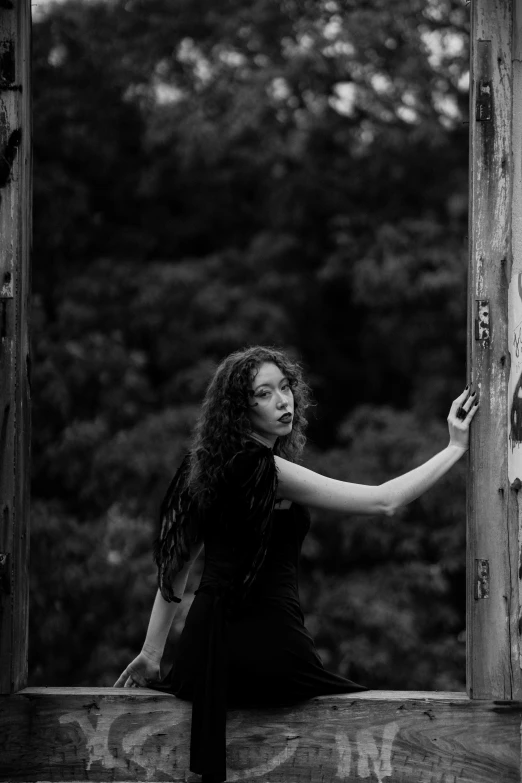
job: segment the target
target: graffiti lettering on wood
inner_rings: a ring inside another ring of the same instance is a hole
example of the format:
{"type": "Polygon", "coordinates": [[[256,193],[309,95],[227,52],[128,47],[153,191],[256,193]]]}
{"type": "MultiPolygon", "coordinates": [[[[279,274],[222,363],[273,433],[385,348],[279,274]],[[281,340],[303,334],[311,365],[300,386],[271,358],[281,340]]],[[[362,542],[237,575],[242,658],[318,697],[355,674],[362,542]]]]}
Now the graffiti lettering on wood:
{"type": "Polygon", "coordinates": [[[391,762],[393,742],[400,726],[395,722],[391,722],[385,725],[379,747],[379,739],[370,729],[362,729],[356,732],[355,743],[350,742],[349,736],[342,732],[336,732],[336,743],[339,759],[337,775],[341,780],[345,780],[356,773],[359,778],[368,778],[373,774],[379,783],[383,783],[384,778],[392,776],[392,766],[391,762]],[[353,755],[352,748],[356,751],[353,755]]]}
{"type": "MultiPolygon", "coordinates": [[[[68,736],[84,757],[82,765],[90,775],[110,771],[112,775],[119,773],[130,773],[146,780],[157,780],[159,775],[172,776],[173,770],[188,770],[188,740],[190,733],[190,720],[185,716],[178,716],[158,705],[143,713],[132,714],[132,708],[117,716],[105,716],[94,703],[85,711],[72,711],[59,716],[60,725],[67,730],[68,736]]],[[[352,733],[338,731],[335,736],[337,763],[336,778],[344,781],[355,777],[385,783],[385,779],[392,776],[392,758],[394,741],[399,730],[398,722],[390,722],[377,729],[360,729],[352,733]]],[[[279,727],[277,735],[264,745],[262,753],[243,734],[241,718],[233,719],[227,723],[228,746],[227,751],[229,765],[227,779],[231,782],[264,778],[298,755],[301,738],[288,727],[279,727]]]]}
{"type": "Polygon", "coordinates": [[[174,716],[171,711],[161,709],[149,711],[146,716],[136,715],[136,720],[124,732],[118,724],[128,720],[129,714],[125,713],[117,717],[96,713],[97,708],[94,703],[91,709],[83,713],[76,711],[62,715],[59,719],[61,725],[69,725],[74,728],[74,741],[80,748],[84,746],[86,755],[85,764],[87,771],[94,772],[98,769],[105,770],[119,770],[127,772],[139,773],[151,781],[159,773],[172,774],[173,736],[172,730],[181,719],[174,716]],[[148,762],[147,745],[153,741],[155,745],[154,762],[153,768],[148,762]]]}

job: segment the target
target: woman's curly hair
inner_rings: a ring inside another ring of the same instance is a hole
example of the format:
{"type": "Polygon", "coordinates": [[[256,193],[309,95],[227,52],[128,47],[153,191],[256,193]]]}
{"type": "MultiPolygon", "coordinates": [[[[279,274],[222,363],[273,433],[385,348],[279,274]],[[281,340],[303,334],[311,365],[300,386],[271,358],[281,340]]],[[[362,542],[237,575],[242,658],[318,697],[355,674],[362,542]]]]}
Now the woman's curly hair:
{"type": "Polygon", "coordinates": [[[277,438],[273,453],[294,462],[299,461],[306,442],[305,431],[308,424],[304,413],[311,403],[311,390],[303,378],[301,366],[282,351],[273,347],[252,346],[228,355],[217,368],[206,391],[200,414],[195,426],[189,453],[189,469],[187,479],[187,486],[201,507],[205,507],[214,500],[217,485],[226,463],[251,440],[252,428],[248,413],[252,398],[251,384],[261,365],[266,362],[274,363],[289,380],[294,399],[294,418],[291,433],[277,438]]]}

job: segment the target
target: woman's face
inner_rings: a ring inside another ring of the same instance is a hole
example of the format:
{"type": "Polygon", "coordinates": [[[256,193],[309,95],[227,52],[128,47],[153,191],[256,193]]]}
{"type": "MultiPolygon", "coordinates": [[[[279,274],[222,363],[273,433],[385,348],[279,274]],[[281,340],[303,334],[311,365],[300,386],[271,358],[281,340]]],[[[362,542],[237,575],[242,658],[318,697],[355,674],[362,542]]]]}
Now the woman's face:
{"type": "Polygon", "coordinates": [[[252,426],[253,432],[272,448],[277,438],[289,434],[292,429],[294,406],[294,399],[289,380],[282,372],[278,366],[271,362],[264,362],[260,366],[251,384],[252,391],[249,415],[252,426]]]}

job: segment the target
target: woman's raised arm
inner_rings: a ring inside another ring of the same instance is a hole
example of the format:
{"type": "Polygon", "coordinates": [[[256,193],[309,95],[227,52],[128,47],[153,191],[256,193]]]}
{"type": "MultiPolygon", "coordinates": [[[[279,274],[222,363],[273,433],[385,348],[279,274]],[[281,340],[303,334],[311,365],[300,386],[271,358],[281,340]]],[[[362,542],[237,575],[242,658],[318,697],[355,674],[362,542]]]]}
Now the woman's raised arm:
{"type": "Polygon", "coordinates": [[[466,389],[453,403],[448,418],[450,441],[447,447],[422,465],[403,475],[377,486],[356,484],[337,480],[326,477],[276,456],[275,460],[278,473],[278,497],[283,498],[306,505],[323,509],[356,514],[383,514],[391,516],[401,507],[414,500],[436,483],[460,458],[468,448],[469,440],[469,427],[478,407],[478,403],[474,402],[475,396],[466,389]]]}

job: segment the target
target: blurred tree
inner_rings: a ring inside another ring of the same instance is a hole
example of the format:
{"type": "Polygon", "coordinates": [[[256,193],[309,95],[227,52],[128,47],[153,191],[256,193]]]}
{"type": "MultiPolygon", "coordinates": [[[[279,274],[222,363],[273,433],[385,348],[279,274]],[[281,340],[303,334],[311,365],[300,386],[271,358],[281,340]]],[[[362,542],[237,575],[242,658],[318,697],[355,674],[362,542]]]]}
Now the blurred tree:
{"type": "MultiPolygon", "coordinates": [[[[69,1],[50,5],[34,26],[34,408],[32,682],[108,683],[143,633],[154,586],[148,549],[159,500],[186,446],[206,383],[220,358],[247,343],[277,343],[302,358],[319,403],[311,416],[309,461],[319,471],[372,484],[415,465],[445,441],[440,422],[465,379],[465,236],[467,225],[467,9],[461,0],[325,1],[153,0],[69,1]],[[71,665],[56,651],[73,627],[77,652],[71,651],[71,665]],[[50,576],[44,565],[51,554],[59,565],[50,576]],[[113,535],[126,544],[111,549],[113,535]]],[[[445,485],[408,509],[395,527],[369,520],[317,520],[306,547],[303,596],[322,649],[333,667],[383,687],[458,687],[463,680],[463,492],[463,473],[459,467],[445,485]]]]}
{"type": "MultiPolygon", "coordinates": [[[[375,688],[388,688],[391,681],[407,689],[457,690],[463,687],[465,592],[465,500],[461,490],[465,480],[465,466],[459,463],[435,488],[399,513],[395,518],[344,517],[337,514],[314,511],[312,530],[304,548],[302,568],[307,577],[303,597],[308,619],[325,659],[344,674],[375,688]]],[[[310,456],[309,466],[340,480],[377,484],[414,467],[445,446],[446,432],[444,424],[410,413],[399,413],[390,408],[360,406],[340,424],[337,448],[310,456]]]]}

